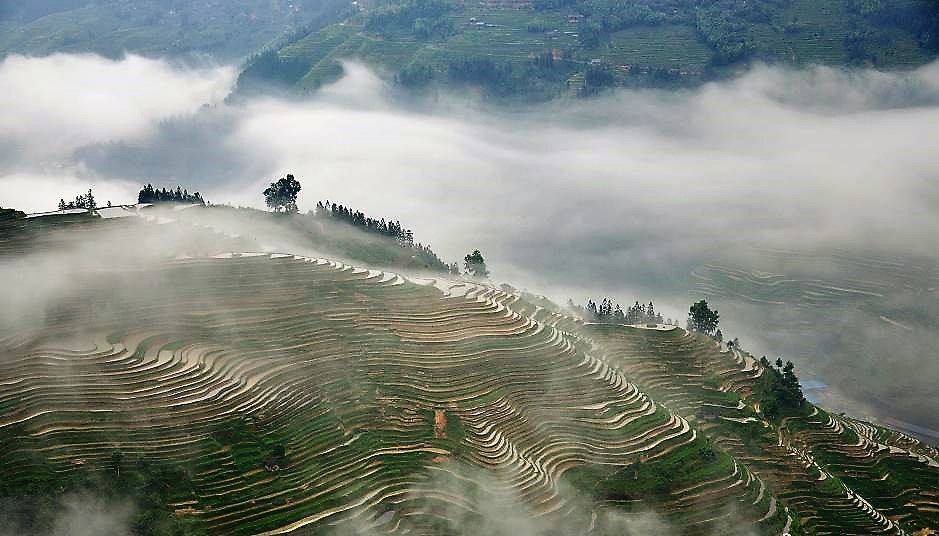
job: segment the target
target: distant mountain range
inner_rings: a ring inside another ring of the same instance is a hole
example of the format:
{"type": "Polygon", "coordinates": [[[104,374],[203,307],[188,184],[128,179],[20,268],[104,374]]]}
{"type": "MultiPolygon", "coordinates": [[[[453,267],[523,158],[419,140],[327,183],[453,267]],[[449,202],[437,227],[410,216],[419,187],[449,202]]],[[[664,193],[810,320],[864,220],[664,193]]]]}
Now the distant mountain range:
{"type": "Polygon", "coordinates": [[[342,75],[341,59],[363,60],[402,87],[416,89],[445,85],[467,86],[491,96],[527,99],[592,94],[612,86],[674,87],[692,85],[721,76],[754,60],[772,63],[873,66],[886,69],[914,67],[931,61],[939,51],[939,2],[932,0],[765,0],[761,1],[721,0],[393,0],[249,0],[185,2],[178,0],[105,1],[73,0],[36,0],[28,3],[0,0],[0,56],[13,53],[94,52],[112,57],[129,51],[152,56],[208,55],[223,61],[247,60],[238,87],[244,94],[276,88],[305,93],[342,75]]]}

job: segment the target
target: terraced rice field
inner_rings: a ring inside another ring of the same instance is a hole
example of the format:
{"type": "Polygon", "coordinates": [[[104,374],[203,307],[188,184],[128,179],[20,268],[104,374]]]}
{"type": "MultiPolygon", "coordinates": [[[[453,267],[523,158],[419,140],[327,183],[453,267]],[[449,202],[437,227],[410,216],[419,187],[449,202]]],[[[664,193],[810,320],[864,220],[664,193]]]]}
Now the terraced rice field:
{"type": "Polygon", "coordinates": [[[936,449],[900,433],[809,407],[805,416],[784,418],[777,427],[765,421],[752,398],[753,381],[763,372],[752,356],[722,348],[709,338],[691,334],[679,329],[663,332],[594,326],[598,341],[606,350],[606,359],[632,379],[641,390],[691,422],[714,443],[733,455],[737,462],[767,483],[775,499],[798,512],[802,527],[813,534],[872,534],[898,532],[912,520],[918,525],[935,526],[939,520],[934,493],[939,483],[939,467],[936,449]]]}
{"type": "MultiPolygon", "coordinates": [[[[114,455],[182,468],[192,483],[172,499],[177,515],[198,521],[209,534],[321,534],[341,525],[386,534],[465,534],[467,526],[488,527],[502,518],[521,518],[547,528],[543,534],[618,534],[621,519],[651,510],[678,534],[732,533],[734,528],[775,535],[789,522],[822,534],[903,533],[902,527],[936,522],[937,463],[935,450],[907,436],[818,410],[775,427],[765,423],[746,399],[762,370],[749,356],[720,350],[711,340],[676,329],[665,331],[583,324],[542,299],[466,281],[418,278],[288,253],[231,251],[240,241],[214,238],[212,251],[135,265],[69,272],[71,293],[42,314],[42,322],[12,322],[0,334],[0,479],[13,488],[48,470],[58,479],[86,469],[108,471],[114,455]]],[[[3,255],[33,252],[47,236],[67,237],[106,223],[86,216],[39,232],[24,220],[4,223],[3,255]]],[[[144,229],[187,225],[146,218],[114,223],[129,239],[144,229]]]]}
{"type": "Polygon", "coordinates": [[[935,383],[926,380],[938,373],[932,353],[923,349],[936,347],[939,324],[939,267],[934,259],[858,251],[813,252],[803,251],[749,250],[744,261],[726,258],[693,268],[687,282],[689,299],[705,298],[718,306],[733,333],[759,333],[764,342],[759,352],[792,357],[800,369],[838,389],[826,403],[835,404],[834,397],[850,399],[839,403],[837,410],[892,422],[893,418],[912,423],[911,430],[923,429],[921,435],[939,440],[939,423],[932,397],[935,383]],[[855,402],[860,400],[875,401],[863,407],[855,402]]]}
{"type": "MultiPolygon", "coordinates": [[[[338,24],[324,28],[279,51],[283,57],[304,58],[312,67],[297,88],[308,91],[339,77],[338,59],[353,58],[363,61],[389,77],[411,66],[429,67],[438,83],[447,81],[449,64],[462,60],[486,58],[515,70],[516,90],[547,98],[577,93],[576,79],[573,87],[564,81],[584,74],[589,64],[596,60],[612,69],[617,84],[630,87],[648,85],[696,85],[726,70],[716,48],[703,36],[695,4],[684,5],[667,14],[668,23],[625,26],[602,36],[598,43],[587,45],[580,38],[587,24],[598,24],[600,20],[583,19],[584,5],[563,4],[552,8],[535,9],[530,2],[456,2],[443,18],[450,29],[427,39],[418,39],[408,25],[383,29],[380,35],[361,31],[371,7],[338,24]],[[551,68],[537,67],[531,59],[552,50],[557,57],[551,68]]],[[[753,46],[752,59],[776,64],[840,66],[871,63],[879,68],[912,68],[929,63],[935,55],[922,47],[915,29],[881,22],[855,12],[847,1],[786,0],[768,8],[766,17],[733,15],[722,32],[753,46]]],[[[894,0],[891,7],[916,9],[911,0],[894,0]]]]}
{"type": "Polygon", "coordinates": [[[711,59],[713,52],[700,38],[693,27],[682,25],[672,25],[659,27],[636,27],[616,32],[611,36],[607,49],[600,52],[600,56],[609,63],[615,65],[650,65],[662,68],[671,68],[703,70],[711,59]]]}

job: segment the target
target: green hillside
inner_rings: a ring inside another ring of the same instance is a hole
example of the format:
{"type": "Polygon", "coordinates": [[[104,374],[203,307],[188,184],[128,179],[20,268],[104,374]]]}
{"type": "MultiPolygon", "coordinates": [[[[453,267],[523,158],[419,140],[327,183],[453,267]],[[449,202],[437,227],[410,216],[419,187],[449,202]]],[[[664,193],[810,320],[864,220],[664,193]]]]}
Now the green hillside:
{"type": "Polygon", "coordinates": [[[442,85],[474,88],[487,95],[522,100],[545,99],[563,95],[589,95],[612,86],[675,87],[696,84],[719,76],[753,60],[775,63],[873,66],[888,69],[913,67],[931,61],[939,50],[939,3],[934,0],[761,0],[485,0],[255,0],[183,2],[179,0],[39,0],[28,2],[0,0],[0,57],[14,53],[42,55],[58,52],[93,52],[116,58],[127,51],[152,56],[206,55],[226,62],[251,56],[238,85],[243,95],[276,87],[306,93],[342,75],[341,59],[362,60],[404,88],[417,89],[442,85]]]}
{"type": "Polygon", "coordinates": [[[307,92],[341,73],[337,60],[358,59],[377,67],[405,87],[423,87],[437,83],[475,86],[487,94],[547,98],[562,94],[588,94],[614,85],[675,86],[699,83],[752,60],[791,64],[870,65],[882,68],[910,68],[930,61],[939,49],[939,3],[932,0],[830,0],[767,0],[756,2],[717,0],[490,0],[475,2],[451,0],[364,0],[355,4],[358,11],[345,21],[298,38],[273,52],[256,58],[241,77],[245,83],[267,78],[281,66],[281,81],[307,92]]]}
{"type": "Polygon", "coordinates": [[[0,0],[0,57],[9,54],[45,55],[56,52],[93,52],[112,57],[131,52],[152,56],[169,56],[204,54],[223,60],[242,58],[263,47],[271,45],[299,30],[309,31],[333,20],[346,3],[335,0],[205,0],[197,2],[174,0],[136,0],[132,2],[117,0],[32,0],[25,2],[14,0],[0,0]]]}
{"type": "Polygon", "coordinates": [[[0,259],[56,267],[67,285],[51,292],[53,277],[21,301],[16,286],[3,289],[18,313],[0,320],[0,503],[19,505],[21,533],[43,528],[42,509],[76,490],[109,498],[132,497],[139,509],[132,519],[135,534],[424,534],[619,534],[640,521],[672,534],[902,534],[939,525],[939,454],[933,447],[898,432],[828,412],[811,404],[775,415],[765,413],[772,367],[741,351],[677,327],[586,324],[540,297],[469,280],[405,275],[302,254],[320,245],[283,215],[250,222],[257,235],[224,233],[215,208],[144,210],[126,218],[102,219],[84,213],[26,219],[19,213],[0,214],[0,259]],[[302,252],[247,252],[275,235],[302,252]],[[114,243],[121,246],[104,257],[95,254],[114,243]],[[152,252],[143,262],[134,247],[152,252]]]}

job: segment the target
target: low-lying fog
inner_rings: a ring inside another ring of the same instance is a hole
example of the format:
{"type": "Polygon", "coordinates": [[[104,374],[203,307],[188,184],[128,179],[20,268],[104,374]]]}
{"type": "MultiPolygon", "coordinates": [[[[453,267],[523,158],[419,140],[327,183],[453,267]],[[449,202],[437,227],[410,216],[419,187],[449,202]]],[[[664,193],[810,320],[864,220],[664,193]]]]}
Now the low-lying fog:
{"type": "MultiPolygon", "coordinates": [[[[263,207],[262,189],[284,173],[294,173],[304,185],[298,203],[303,212],[326,198],[375,215],[399,219],[446,260],[457,260],[474,247],[483,250],[494,277],[562,300],[611,294],[623,302],[656,298],[669,316],[684,314],[691,299],[687,278],[694,267],[762,247],[802,251],[835,250],[890,257],[896,254],[935,261],[939,231],[939,62],[907,73],[755,67],[738,78],[680,92],[621,91],[601,97],[507,110],[440,91],[417,100],[402,98],[364,67],[347,63],[345,78],[304,100],[256,98],[234,104],[224,102],[236,78],[234,67],[190,68],[132,56],[118,62],[91,56],[60,55],[44,58],[8,57],[0,67],[0,206],[43,212],[93,186],[98,202],[133,203],[141,184],[181,185],[216,203],[263,207]]],[[[729,302],[722,319],[754,350],[778,353],[746,318],[734,318],[729,302]]],[[[939,379],[939,364],[932,358],[908,367],[908,381],[924,389],[939,379]]],[[[936,353],[932,328],[923,340],[923,354],[936,353]]]]}

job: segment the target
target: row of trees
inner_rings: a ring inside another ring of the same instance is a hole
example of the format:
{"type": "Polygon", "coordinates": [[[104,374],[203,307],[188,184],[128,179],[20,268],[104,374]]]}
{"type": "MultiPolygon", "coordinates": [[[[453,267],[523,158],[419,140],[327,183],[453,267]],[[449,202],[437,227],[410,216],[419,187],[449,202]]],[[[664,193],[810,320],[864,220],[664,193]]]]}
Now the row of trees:
{"type": "MultiPolygon", "coordinates": [[[[456,262],[450,264],[446,263],[428,246],[415,242],[413,232],[403,227],[399,220],[388,220],[368,217],[364,212],[327,201],[317,203],[316,210],[309,215],[315,218],[325,218],[355,226],[366,232],[372,233],[393,239],[397,245],[411,253],[412,259],[429,270],[457,275],[466,275],[480,279],[488,278],[489,272],[484,258],[478,248],[464,257],[464,273],[456,262]]],[[[263,192],[267,206],[276,213],[287,214],[294,214],[298,212],[297,199],[302,186],[293,174],[288,175],[271,183],[263,192]]],[[[191,193],[179,186],[174,190],[163,188],[157,189],[149,183],[139,191],[138,203],[175,202],[206,204],[199,192],[191,193]]],[[[67,202],[63,199],[59,203],[59,210],[79,208],[93,210],[97,207],[93,193],[90,188],[86,194],[76,196],[75,201],[67,202]]]]}
{"type": "Polygon", "coordinates": [[[60,210],[75,209],[86,209],[90,211],[98,208],[93,193],[90,187],[86,194],[76,196],[74,201],[67,202],[61,198],[57,208],[60,210]]]}
{"type": "Polygon", "coordinates": [[[364,212],[328,201],[318,202],[312,215],[316,218],[332,220],[354,226],[366,232],[383,236],[394,240],[400,247],[413,252],[414,256],[429,270],[439,272],[452,272],[460,273],[456,263],[450,264],[445,263],[429,246],[419,243],[415,243],[413,232],[409,229],[404,228],[398,220],[391,221],[384,218],[370,218],[364,212]]]}
{"type": "Polygon", "coordinates": [[[153,203],[166,202],[189,203],[205,205],[205,202],[200,193],[196,192],[191,194],[186,189],[182,189],[179,185],[174,191],[171,187],[168,191],[165,187],[158,190],[154,188],[150,183],[142,188],[138,194],[138,203],[153,203]]]}
{"type": "MultiPolygon", "coordinates": [[[[666,319],[660,313],[656,312],[652,300],[647,305],[636,301],[634,305],[630,306],[624,310],[620,305],[609,298],[603,298],[598,305],[590,298],[584,307],[580,308],[582,316],[586,321],[602,323],[627,324],[665,323],[666,319]]],[[[669,324],[672,319],[668,319],[669,324]]]]}
{"type": "Polygon", "coordinates": [[[371,218],[363,212],[328,201],[317,203],[314,217],[338,221],[357,227],[366,232],[373,233],[393,239],[401,247],[415,251],[416,256],[422,260],[429,269],[440,272],[448,272],[453,276],[465,275],[479,279],[486,279],[490,275],[484,258],[478,248],[464,257],[464,269],[462,273],[456,261],[448,265],[428,246],[414,242],[414,236],[412,231],[403,227],[399,220],[387,220],[383,218],[371,218]]]}
{"type": "MultiPolygon", "coordinates": [[[[206,204],[200,193],[196,192],[191,194],[187,190],[177,186],[176,190],[163,188],[159,189],[155,189],[151,184],[147,184],[138,192],[138,203],[178,202],[181,203],[193,203],[202,205],[206,204]]],[[[85,209],[90,211],[98,208],[92,189],[89,188],[86,194],[82,194],[75,197],[73,201],[66,202],[64,199],[60,199],[58,206],[58,210],[77,209],[85,209]]],[[[106,206],[112,206],[109,200],[106,206]]]]}
{"type": "MultiPolygon", "coordinates": [[[[415,242],[412,230],[405,228],[399,220],[371,217],[358,210],[328,200],[317,202],[316,209],[310,214],[315,218],[345,223],[358,228],[364,231],[392,239],[402,248],[411,251],[416,260],[429,270],[448,273],[454,275],[466,275],[484,280],[489,274],[484,258],[478,249],[464,257],[464,266],[465,272],[461,273],[459,265],[455,262],[450,264],[445,263],[429,246],[415,242]]],[[[277,213],[292,214],[298,212],[297,197],[302,188],[300,183],[291,173],[273,183],[263,192],[267,206],[277,213]]]]}
{"type": "MultiPolygon", "coordinates": [[[[624,308],[610,298],[604,298],[598,303],[589,298],[584,306],[577,306],[570,299],[567,304],[570,308],[580,313],[581,317],[590,322],[624,324],[666,323],[672,325],[678,325],[672,318],[665,319],[661,313],[656,311],[654,304],[651,300],[647,305],[636,301],[634,305],[624,308]]],[[[721,341],[723,336],[718,328],[719,322],[719,315],[718,311],[710,309],[706,300],[701,300],[690,307],[687,324],[687,330],[696,331],[716,338],[721,341]]]]}
{"type": "Polygon", "coordinates": [[[328,201],[317,203],[314,215],[320,218],[328,218],[344,222],[358,227],[367,232],[383,235],[394,239],[408,248],[414,244],[413,232],[409,229],[405,229],[398,220],[388,221],[384,218],[379,219],[368,217],[366,213],[328,201]]]}
{"type": "MultiPolygon", "coordinates": [[[[635,304],[625,309],[610,298],[604,298],[598,303],[589,298],[584,307],[575,306],[572,301],[568,302],[569,307],[579,312],[584,319],[591,322],[625,324],[665,323],[676,325],[675,321],[671,318],[665,319],[661,313],[657,312],[652,301],[645,305],[636,300],[635,304]]],[[[687,330],[700,332],[717,338],[721,340],[723,336],[718,328],[719,320],[719,312],[711,309],[705,300],[701,300],[690,307],[687,324],[687,330]]]]}

